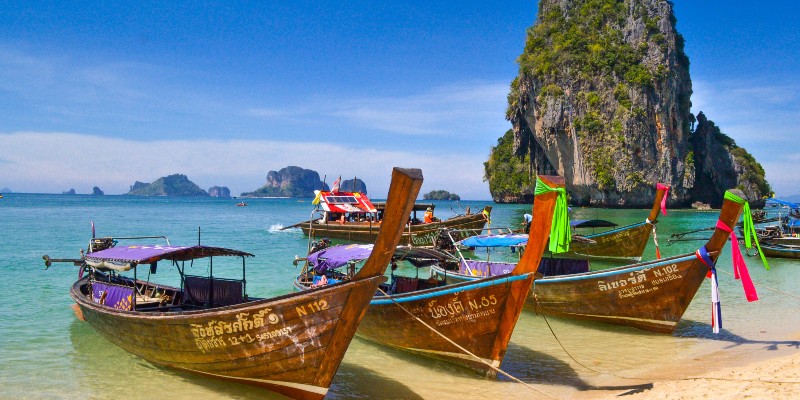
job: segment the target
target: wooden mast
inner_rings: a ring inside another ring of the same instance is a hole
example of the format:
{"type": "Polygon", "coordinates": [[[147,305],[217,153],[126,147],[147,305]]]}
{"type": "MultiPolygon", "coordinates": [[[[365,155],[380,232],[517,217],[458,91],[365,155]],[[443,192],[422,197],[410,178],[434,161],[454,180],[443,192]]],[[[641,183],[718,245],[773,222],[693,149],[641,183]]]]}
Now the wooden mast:
{"type": "Polygon", "coordinates": [[[352,280],[358,280],[383,274],[390,261],[401,236],[422,184],[423,178],[421,170],[417,169],[405,169],[395,167],[392,173],[392,184],[387,199],[381,228],[369,258],[352,280]],[[404,203],[404,207],[397,205],[404,203]]]}
{"type": "MultiPolygon", "coordinates": [[[[554,210],[558,193],[554,191],[545,193],[535,196],[532,214],[533,218],[529,232],[529,238],[524,251],[522,257],[512,273],[518,275],[537,271],[544,251],[549,239],[553,215],[554,210]]],[[[538,178],[550,188],[564,188],[564,178],[559,176],[551,176],[539,175],[538,178]]]]}
{"type": "Polygon", "coordinates": [[[661,208],[660,205],[662,200],[666,194],[669,188],[664,185],[661,187],[667,187],[665,188],[658,187],[656,193],[654,200],[648,219],[651,223],[655,223],[658,217],[661,208]]]}

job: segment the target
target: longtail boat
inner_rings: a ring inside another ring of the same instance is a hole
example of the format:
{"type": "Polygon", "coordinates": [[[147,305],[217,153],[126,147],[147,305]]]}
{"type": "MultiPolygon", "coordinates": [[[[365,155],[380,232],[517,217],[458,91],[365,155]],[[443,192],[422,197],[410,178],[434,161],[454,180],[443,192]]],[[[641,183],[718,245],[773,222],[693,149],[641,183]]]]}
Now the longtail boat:
{"type": "MultiPolygon", "coordinates": [[[[307,237],[325,237],[345,240],[351,242],[374,243],[381,226],[386,203],[372,203],[365,193],[334,190],[336,191],[318,191],[314,201],[315,207],[309,220],[289,226],[283,229],[299,227],[307,237]]],[[[400,243],[417,246],[430,246],[441,228],[463,229],[481,229],[490,218],[491,206],[486,206],[480,212],[472,213],[467,210],[446,219],[435,218],[427,223],[417,217],[417,211],[435,210],[435,204],[415,204],[407,216],[409,222],[400,243]]]]}
{"type": "Polygon", "coordinates": [[[766,257],[800,259],[800,238],[795,237],[794,239],[797,239],[797,245],[787,244],[783,244],[767,241],[761,241],[760,246],[761,250],[766,257]]]}
{"type": "MultiPolygon", "coordinates": [[[[776,199],[767,199],[764,210],[759,211],[762,221],[757,221],[754,215],[753,221],[761,223],[761,228],[755,229],[761,252],[767,257],[800,259],[800,204],[776,199]],[[778,222],[773,225],[763,225],[768,222],[778,222]]],[[[752,253],[748,250],[748,255],[758,255],[759,248],[755,248],[752,253]]],[[[745,236],[742,227],[738,226],[741,236],[745,236]]]]}
{"type": "MultiPolygon", "coordinates": [[[[260,299],[247,297],[244,276],[244,260],[253,254],[224,248],[204,246],[116,246],[103,250],[89,252],[78,261],[88,274],[73,285],[70,293],[77,305],[76,314],[109,341],[154,364],[219,379],[261,387],[296,399],[322,399],[326,393],[348,346],[376,290],[400,236],[422,182],[421,170],[394,168],[381,231],[377,238],[374,251],[361,269],[349,282],[271,298],[260,299]],[[136,268],[143,265],[155,273],[159,261],[170,262],[177,267],[181,277],[181,288],[159,285],[137,279],[136,268]],[[222,279],[212,276],[214,261],[221,257],[238,257],[242,259],[242,280],[222,279]],[[185,262],[197,264],[207,259],[209,276],[189,276],[185,262]],[[133,269],[133,278],[123,276],[117,271],[133,269]]],[[[45,258],[46,265],[61,260],[45,258]]]]}
{"type": "MultiPolygon", "coordinates": [[[[652,261],[596,271],[589,271],[588,263],[581,266],[580,260],[554,259],[544,259],[538,271],[545,276],[535,280],[527,305],[538,313],[578,319],[592,320],[633,327],[659,333],[672,333],[695,294],[709,271],[709,267],[697,257],[696,252],[652,261]]],[[[438,266],[432,267],[433,274],[452,282],[476,281],[476,275],[483,276],[499,273],[513,264],[500,262],[488,263],[466,263],[462,261],[455,270],[445,270],[438,266]]],[[[719,221],[728,227],[733,227],[742,212],[743,204],[726,199],[720,212],[719,221]]],[[[730,233],[716,227],[714,233],[704,247],[714,263],[728,239],[730,233]]],[[[743,197],[739,190],[734,190],[739,196],[743,197]]]]}
{"type": "Polygon", "coordinates": [[[603,259],[640,261],[651,234],[655,227],[659,213],[663,208],[662,204],[669,187],[658,183],[656,190],[654,201],[649,214],[645,221],[617,228],[594,234],[584,235],[583,240],[573,240],[568,252],[556,254],[548,252],[544,255],[575,259],[603,259]]]}
{"type": "MultiPolygon", "coordinates": [[[[538,194],[533,208],[534,220],[524,255],[518,264],[509,273],[475,281],[448,285],[443,280],[397,275],[393,267],[390,281],[380,286],[380,292],[373,298],[357,333],[361,337],[379,344],[439,359],[472,369],[487,377],[494,377],[506,351],[511,335],[522,310],[548,239],[558,191],[549,189],[558,187],[563,189],[563,179],[556,177],[542,177],[545,193],[538,194]]],[[[306,290],[314,285],[314,279],[320,277],[319,259],[347,261],[354,257],[329,253],[310,256],[314,268],[299,276],[295,283],[296,290],[306,290]]],[[[416,249],[417,252],[436,253],[434,249],[416,249]]],[[[413,259],[415,255],[401,255],[401,258],[413,259]]],[[[326,278],[330,286],[340,285],[326,278]]],[[[347,250],[347,245],[331,248],[347,250]]],[[[346,281],[346,276],[335,276],[346,281]]],[[[564,199],[564,211],[566,215],[566,200],[564,199]]]]}

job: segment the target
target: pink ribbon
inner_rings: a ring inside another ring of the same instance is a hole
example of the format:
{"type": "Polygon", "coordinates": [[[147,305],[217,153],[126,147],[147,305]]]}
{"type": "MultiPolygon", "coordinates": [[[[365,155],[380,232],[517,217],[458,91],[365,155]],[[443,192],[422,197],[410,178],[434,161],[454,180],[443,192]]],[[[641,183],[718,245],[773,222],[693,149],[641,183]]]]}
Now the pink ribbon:
{"type": "Polygon", "coordinates": [[[757,293],[738,245],[738,240],[735,232],[721,221],[718,219],[716,227],[730,233],[730,239],[732,243],[732,253],[734,278],[742,281],[743,289],[747,300],[750,302],[758,300],[757,293]]]}
{"type": "Polygon", "coordinates": [[[657,183],[657,189],[660,190],[664,189],[664,195],[661,201],[661,210],[663,215],[667,215],[666,209],[667,195],[670,188],[669,186],[666,186],[660,183],[657,183]]]}

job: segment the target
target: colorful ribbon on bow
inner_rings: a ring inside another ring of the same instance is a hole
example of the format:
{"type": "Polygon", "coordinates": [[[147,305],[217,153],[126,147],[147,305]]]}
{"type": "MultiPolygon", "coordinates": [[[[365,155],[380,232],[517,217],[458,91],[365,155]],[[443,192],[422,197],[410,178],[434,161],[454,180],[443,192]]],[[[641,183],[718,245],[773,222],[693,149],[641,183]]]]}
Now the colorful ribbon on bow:
{"type": "Polygon", "coordinates": [[[550,233],[549,246],[549,250],[554,254],[568,252],[571,239],[571,228],[569,220],[565,188],[551,188],[537,177],[534,194],[537,196],[541,194],[552,192],[557,192],[558,194],[556,201],[550,233]]]}
{"type": "Polygon", "coordinates": [[[714,262],[708,254],[706,247],[704,246],[699,249],[695,252],[696,257],[709,267],[709,274],[707,277],[711,279],[711,292],[712,314],[712,329],[713,333],[719,333],[722,326],[721,304],[720,299],[717,275],[717,273],[714,262]]]}
{"type": "Polygon", "coordinates": [[[663,215],[667,215],[666,209],[666,205],[668,196],[668,192],[670,188],[669,186],[664,185],[660,183],[657,183],[657,190],[664,190],[664,196],[662,197],[661,204],[661,211],[663,215]]]}
{"type": "Polygon", "coordinates": [[[734,231],[720,220],[718,220],[716,226],[718,228],[730,233],[730,239],[732,243],[732,253],[734,277],[737,280],[741,280],[744,292],[749,303],[750,302],[758,300],[757,293],[738,245],[738,240],[734,231]]]}
{"type": "MultiPolygon", "coordinates": [[[[750,249],[752,245],[754,241],[765,269],[769,270],[770,268],[758,242],[757,235],[753,221],[750,207],[748,202],[728,191],[726,191],[723,198],[743,205],[743,233],[745,241],[745,245],[746,249],[750,249]],[[752,235],[752,241],[750,240],[752,235]]],[[[735,238],[735,234],[731,236],[735,238]]]]}

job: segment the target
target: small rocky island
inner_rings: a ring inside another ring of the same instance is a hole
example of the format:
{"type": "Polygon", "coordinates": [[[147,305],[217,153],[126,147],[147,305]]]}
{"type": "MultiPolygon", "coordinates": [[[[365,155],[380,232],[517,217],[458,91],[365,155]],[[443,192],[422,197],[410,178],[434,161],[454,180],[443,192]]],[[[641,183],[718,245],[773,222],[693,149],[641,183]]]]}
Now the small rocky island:
{"type": "Polygon", "coordinates": [[[328,185],[322,182],[318,173],[315,171],[295,166],[289,166],[277,171],[269,171],[266,178],[266,183],[260,188],[251,192],[245,192],[240,195],[243,197],[278,197],[309,198],[314,197],[314,190],[329,190],[328,185]]]}
{"type": "Polygon", "coordinates": [[[423,200],[448,200],[459,201],[461,200],[459,195],[454,193],[449,192],[444,190],[433,190],[423,195],[423,200]]]}
{"type": "Polygon", "coordinates": [[[73,188],[70,189],[66,191],[63,191],[62,194],[67,195],[75,195],[76,193],[75,189],[73,188]]]}
{"type": "Polygon", "coordinates": [[[92,195],[95,196],[103,196],[104,194],[104,193],[98,186],[94,186],[92,190],[92,195]]]}
{"type": "Polygon", "coordinates": [[[226,198],[230,198],[230,190],[228,187],[220,186],[214,186],[210,188],[209,187],[208,193],[211,197],[226,198]]]}
{"type": "Polygon", "coordinates": [[[151,183],[147,183],[136,181],[131,187],[127,195],[140,196],[164,196],[187,197],[206,197],[210,195],[194,183],[189,180],[186,175],[180,174],[174,174],[160,178],[151,183]]]}

